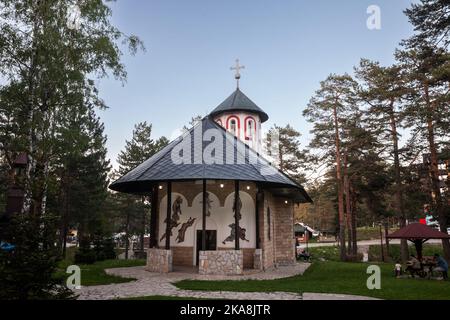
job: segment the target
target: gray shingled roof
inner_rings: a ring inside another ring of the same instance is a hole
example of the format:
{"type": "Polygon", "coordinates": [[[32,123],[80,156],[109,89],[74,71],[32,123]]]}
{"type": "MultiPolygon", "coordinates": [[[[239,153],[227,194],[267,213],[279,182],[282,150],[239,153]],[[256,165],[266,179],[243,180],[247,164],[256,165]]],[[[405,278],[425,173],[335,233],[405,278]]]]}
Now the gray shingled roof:
{"type": "Polygon", "coordinates": [[[221,113],[238,111],[242,111],[254,113],[258,114],[260,116],[261,122],[265,122],[269,119],[268,115],[259,107],[252,101],[238,88],[224,101],[216,108],[209,115],[213,117],[221,113]]]}
{"type": "Polygon", "coordinates": [[[172,142],[158,153],[110,185],[110,189],[117,191],[129,193],[137,193],[148,192],[155,183],[168,181],[211,180],[235,180],[256,182],[271,190],[276,194],[294,199],[297,202],[311,202],[310,198],[303,187],[273,166],[252,149],[217,124],[208,116],[200,122],[185,134],[172,142]],[[183,156],[184,151],[181,151],[183,144],[186,151],[191,153],[189,163],[176,164],[172,159],[173,154],[183,156]],[[212,154],[216,160],[213,164],[205,163],[202,158],[204,153],[211,155],[211,151],[204,152],[206,147],[210,148],[216,142],[218,147],[212,154]],[[211,129],[216,129],[211,131],[215,138],[208,141],[202,141],[202,134],[211,129]],[[195,147],[203,152],[194,152],[195,147]],[[200,139],[196,139],[198,131],[200,139]]]}

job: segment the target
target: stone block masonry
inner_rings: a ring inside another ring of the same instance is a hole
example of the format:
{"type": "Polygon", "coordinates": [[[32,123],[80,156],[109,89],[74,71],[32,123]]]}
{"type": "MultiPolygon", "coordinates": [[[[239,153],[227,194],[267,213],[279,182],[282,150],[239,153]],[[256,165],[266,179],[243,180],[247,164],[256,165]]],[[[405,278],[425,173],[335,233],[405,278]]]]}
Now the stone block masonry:
{"type": "Polygon", "coordinates": [[[261,239],[262,257],[262,264],[264,271],[280,265],[289,265],[295,263],[295,242],[293,226],[294,224],[294,217],[293,206],[290,202],[286,203],[287,198],[276,197],[266,191],[265,196],[264,207],[264,211],[260,213],[260,230],[263,230],[260,235],[261,239]]]}
{"type": "Polygon", "coordinates": [[[147,250],[147,261],[146,270],[151,272],[168,273],[173,271],[173,255],[171,250],[152,248],[147,250]]]}
{"type": "Polygon", "coordinates": [[[254,263],[253,268],[256,270],[263,270],[263,253],[262,249],[256,249],[254,253],[254,257],[253,261],[254,263]]]}
{"type": "Polygon", "coordinates": [[[295,263],[295,240],[293,227],[294,225],[294,216],[293,205],[284,203],[286,199],[276,197],[273,204],[275,214],[274,218],[275,222],[274,229],[275,260],[278,265],[287,265],[295,263]]]}
{"type": "Polygon", "coordinates": [[[243,250],[218,250],[216,251],[200,251],[199,256],[199,274],[204,275],[243,275],[243,250]]]}

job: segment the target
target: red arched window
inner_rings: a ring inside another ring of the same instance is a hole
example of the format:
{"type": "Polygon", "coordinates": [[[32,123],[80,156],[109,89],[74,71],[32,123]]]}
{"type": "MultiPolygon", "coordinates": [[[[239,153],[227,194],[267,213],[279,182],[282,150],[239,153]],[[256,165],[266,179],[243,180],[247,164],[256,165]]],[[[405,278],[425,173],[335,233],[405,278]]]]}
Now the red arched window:
{"type": "Polygon", "coordinates": [[[226,129],[236,136],[237,137],[239,137],[240,127],[240,121],[238,117],[236,116],[229,116],[227,119],[227,125],[226,129]]]}
{"type": "Polygon", "coordinates": [[[255,119],[251,116],[249,116],[245,118],[245,139],[248,140],[253,140],[253,139],[256,135],[256,123],[255,119]]]}

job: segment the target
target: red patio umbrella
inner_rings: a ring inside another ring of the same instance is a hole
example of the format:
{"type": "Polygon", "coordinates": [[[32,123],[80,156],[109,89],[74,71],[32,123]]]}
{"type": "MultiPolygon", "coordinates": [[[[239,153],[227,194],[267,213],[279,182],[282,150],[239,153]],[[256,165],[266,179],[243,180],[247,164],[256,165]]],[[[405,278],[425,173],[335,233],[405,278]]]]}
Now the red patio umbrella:
{"type": "Polygon", "coordinates": [[[421,260],[422,258],[422,253],[423,243],[431,239],[450,239],[450,235],[447,234],[419,223],[412,223],[401,229],[396,231],[391,234],[387,236],[387,238],[396,239],[406,239],[414,243],[416,248],[418,259],[421,260]]]}

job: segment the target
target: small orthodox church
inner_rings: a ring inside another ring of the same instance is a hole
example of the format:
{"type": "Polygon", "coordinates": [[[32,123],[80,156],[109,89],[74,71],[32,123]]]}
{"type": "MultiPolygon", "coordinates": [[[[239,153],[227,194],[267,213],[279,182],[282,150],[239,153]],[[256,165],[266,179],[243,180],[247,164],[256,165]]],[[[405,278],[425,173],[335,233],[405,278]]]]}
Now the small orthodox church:
{"type": "Polygon", "coordinates": [[[211,112],[191,129],[155,155],[110,185],[111,189],[120,192],[151,195],[150,247],[147,252],[147,270],[154,272],[170,272],[180,266],[197,267],[200,274],[240,275],[247,269],[265,270],[281,265],[295,263],[294,212],[295,204],[312,201],[303,187],[275,167],[260,155],[262,148],[262,125],[270,117],[239,89],[240,65],[236,60],[236,71],[237,89],[211,112]]]}

